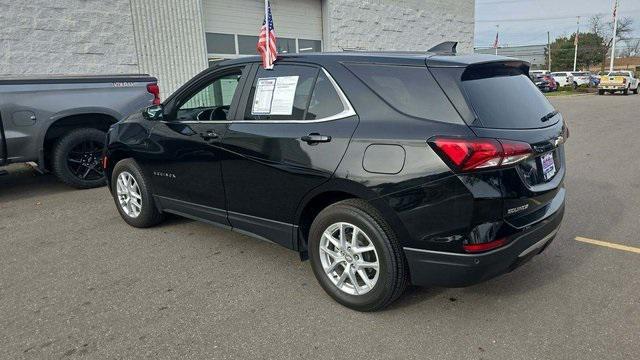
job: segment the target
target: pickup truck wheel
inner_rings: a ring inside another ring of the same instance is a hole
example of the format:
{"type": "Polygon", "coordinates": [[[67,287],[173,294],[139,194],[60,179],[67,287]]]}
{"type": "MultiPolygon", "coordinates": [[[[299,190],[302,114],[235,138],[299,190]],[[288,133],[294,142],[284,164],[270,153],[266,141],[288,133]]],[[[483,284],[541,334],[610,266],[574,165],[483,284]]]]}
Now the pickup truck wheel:
{"type": "Polygon", "coordinates": [[[623,95],[628,95],[629,93],[629,88],[627,88],[623,90],[623,95]]]}
{"type": "Polygon", "coordinates": [[[52,171],[56,176],[60,180],[66,184],[76,188],[83,189],[99,187],[105,185],[106,181],[100,161],[105,142],[105,133],[97,129],[89,128],[82,128],[70,132],[62,137],[55,144],[51,156],[51,163],[52,171]]]}
{"type": "Polygon", "coordinates": [[[598,95],[604,95],[605,91],[603,90],[598,90],[598,95]]]}
{"type": "Polygon", "coordinates": [[[149,183],[139,166],[133,159],[126,159],[117,163],[114,168],[111,179],[111,190],[117,209],[121,216],[129,225],[140,228],[144,228],[153,226],[161,222],[165,218],[155,205],[149,183]]]}
{"type": "Polygon", "coordinates": [[[375,311],[385,308],[399,297],[407,286],[409,276],[405,258],[395,233],[375,208],[365,201],[358,199],[350,199],[333,204],[321,211],[314,220],[310,230],[308,246],[312,269],[316,278],[325,291],[335,300],[345,306],[358,311],[375,311]]]}
{"type": "Polygon", "coordinates": [[[639,90],[637,86],[633,91],[633,94],[638,94],[639,92],[639,90]]]}

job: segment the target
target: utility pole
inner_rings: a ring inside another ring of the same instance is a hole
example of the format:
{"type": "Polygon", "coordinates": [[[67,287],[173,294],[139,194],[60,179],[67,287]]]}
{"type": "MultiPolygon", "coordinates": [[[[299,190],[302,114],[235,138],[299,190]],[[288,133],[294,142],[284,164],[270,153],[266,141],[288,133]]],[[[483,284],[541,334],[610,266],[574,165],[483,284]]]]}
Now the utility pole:
{"type": "Polygon", "coordinates": [[[547,47],[548,55],[548,71],[551,72],[551,56],[550,37],[550,33],[549,31],[547,32],[548,38],[548,43],[547,47]]]}
{"type": "Polygon", "coordinates": [[[613,10],[614,24],[613,30],[612,47],[610,63],[610,67],[609,71],[612,72],[614,68],[615,50],[616,41],[617,33],[617,14],[618,0],[615,0],[614,11],[613,10]]]}
{"type": "Polygon", "coordinates": [[[577,19],[577,30],[575,35],[574,44],[575,45],[574,58],[573,70],[574,72],[576,71],[577,63],[578,43],[579,41],[579,30],[580,20],[580,16],[578,16],[577,19]]]}

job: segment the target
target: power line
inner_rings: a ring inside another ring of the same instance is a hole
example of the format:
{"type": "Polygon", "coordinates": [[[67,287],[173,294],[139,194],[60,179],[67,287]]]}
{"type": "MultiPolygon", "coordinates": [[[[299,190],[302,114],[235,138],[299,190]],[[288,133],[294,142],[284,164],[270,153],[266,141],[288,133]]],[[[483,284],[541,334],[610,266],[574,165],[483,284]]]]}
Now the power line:
{"type": "MultiPolygon", "coordinates": [[[[495,19],[485,19],[475,20],[476,23],[507,22],[516,22],[539,21],[546,21],[561,20],[574,19],[578,16],[586,18],[599,15],[604,17],[608,13],[592,13],[590,14],[585,14],[568,16],[558,17],[549,17],[527,18],[517,18],[495,19]]],[[[640,9],[636,10],[626,11],[620,14],[622,17],[626,14],[633,13],[640,13],[640,9]]]]}

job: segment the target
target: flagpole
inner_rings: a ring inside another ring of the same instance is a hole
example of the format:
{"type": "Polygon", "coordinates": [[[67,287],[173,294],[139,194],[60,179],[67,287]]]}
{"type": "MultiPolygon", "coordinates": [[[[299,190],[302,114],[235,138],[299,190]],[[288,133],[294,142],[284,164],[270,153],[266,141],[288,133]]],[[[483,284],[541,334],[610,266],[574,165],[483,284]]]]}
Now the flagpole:
{"type": "MultiPolygon", "coordinates": [[[[264,5],[265,22],[265,26],[266,38],[265,36],[266,45],[265,49],[266,53],[266,57],[267,59],[271,59],[270,52],[270,26],[268,14],[268,10],[269,4],[268,0],[265,0],[264,5]]],[[[268,69],[271,67],[267,67],[264,69],[268,69]]]]}
{"type": "Polygon", "coordinates": [[[612,72],[614,68],[615,49],[617,32],[617,24],[618,20],[617,13],[618,0],[615,0],[614,11],[614,25],[613,30],[612,49],[610,63],[610,70],[608,71],[612,72]]]}
{"type": "Polygon", "coordinates": [[[576,71],[577,63],[577,56],[578,48],[579,34],[580,16],[578,16],[577,19],[577,30],[575,36],[574,42],[575,42],[574,61],[573,69],[574,73],[576,71]]]}
{"type": "Polygon", "coordinates": [[[499,25],[500,24],[496,25],[497,32],[496,35],[495,52],[496,57],[498,55],[499,37],[499,25]]]}

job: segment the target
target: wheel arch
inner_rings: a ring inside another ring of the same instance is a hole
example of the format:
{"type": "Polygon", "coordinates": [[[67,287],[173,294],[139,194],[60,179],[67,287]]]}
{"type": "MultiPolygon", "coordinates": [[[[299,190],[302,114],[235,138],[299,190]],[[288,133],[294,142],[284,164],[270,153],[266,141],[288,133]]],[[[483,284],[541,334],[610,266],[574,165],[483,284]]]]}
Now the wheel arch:
{"type": "Polygon", "coordinates": [[[76,113],[68,115],[57,116],[49,125],[46,130],[43,137],[41,161],[43,161],[42,167],[44,167],[48,160],[52,149],[56,141],[65,134],[73,130],[83,128],[92,128],[100,130],[106,133],[110,126],[114,124],[118,121],[114,114],[110,114],[102,112],[90,112],[86,113],[76,113]]]}
{"type": "Polygon", "coordinates": [[[328,206],[337,202],[348,199],[361,199],[366,201],[382,214],[382,215],[399,237],[401,239],[408,235],[396,213],[387,202],[385,198],[381,197],[375,192],[369,188],[359,183],[350,180],[340,179],[332,179],[332,180],[315,189],[305,196],[298,207],[295,218],[297,229],[294,233],[294,245],[300,253],[302,261],[307,259],[307,248],[308,236],[311,225],[318,213],[328,206]]]}

